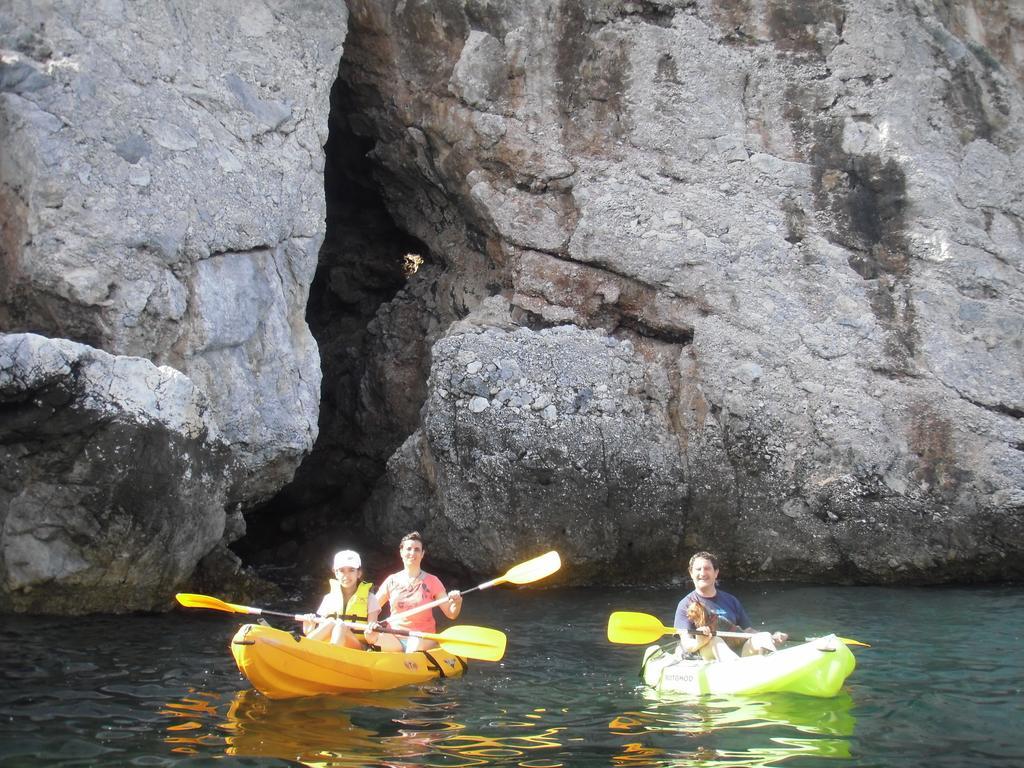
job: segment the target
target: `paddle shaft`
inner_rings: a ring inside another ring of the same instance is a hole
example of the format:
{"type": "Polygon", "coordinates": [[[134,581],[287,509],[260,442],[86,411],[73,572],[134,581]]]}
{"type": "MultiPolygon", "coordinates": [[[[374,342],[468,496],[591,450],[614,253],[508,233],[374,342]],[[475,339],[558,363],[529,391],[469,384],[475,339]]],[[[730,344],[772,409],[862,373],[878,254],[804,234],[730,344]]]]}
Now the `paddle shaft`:
{"type": "MultiPolygon", "coordinates": [[[[291,614],[283,612],[244,606],[232,606],[236,608],[246,608],[244,612],[253,615],[266,615],[289,619],[299,622],[305,622],[310,614],[291,614]]],[[[421,637],[425,639],[439,639],[440,635],[388,627],[382,625],[379,631],[383,633],[405,636],[421,637]]],[[[370,626],[362,623],[339,620],[342,625],[355,631],[365,631],[370,626]]],[[[311,614],[320,619],[333,620],[332,616],[321,616],[317,614],[311,614]]]]}
{"type": "Polygon", "coordinates": [[[459,656],[488,661],[497,661],[502,658],[506,645],[506,636],[500,631],[487,628],[464,625],[452,626],[438,634],[413,630],[384,628],[360,622],[352,622],[340,620],[340,624],[354,631],[361,632],[378,631],[383,633],[407,637],[420,638],[436,642],[442,649],[459,656]]]}
{"type": "MultiPolygon", "coordinates": [[[[743,638],[748,639],[752,637],[753,633],[722,631],[715,631],[711,635],[729,638],[743,638]]],[[[703,634],[701,633],[692,633],[695,634],[703,634]]]]}
{"type": "MultiPolygon", "coordinates": [[[[748,640],[752,637],[754,633],[739,632],[731,631],[714,631],[711,636],[716,636],[726,638],[746,639],[748,640]]],[[[680,629],[665,627],[666,631],[662,634],[679,633],[686,630],[680,630],[680,629]]],[[[697,635],[704,634],[695,631],[690,634],[697,635]]]]}
{"type": "MultiPolygon", "coordinates": [[[[229,603],[215,599],[209,599],[209,604],[202,606],[211,609],[251,615],[266,615],[289,619],[299,622],[305,622],[311,614],[291,614],[284,612],[229,603]]],[[[384,633],[405,636],[421,637],[425,639],[440,639],[441,635],[394,628],[383,626],[378,630],[384,633]]],[[[355,622],[341,621],[344,626],[357,631],[365,631],[369,625],[355,622]]],[[[332,619],[332,616],[321,616],[317,614],[312,614],[318,618],[325,619],[332,619]]]]}
{"type": "Polygon", "coordinates": [[[300,622],[305,620],[306,615],[296,614],[291,614],[283,612],[257,608],[248,606],[242,606],[230,604],[235,609],[245,609],[240,611],[236,610],[234,612],[246,613],[252,615],[263,615],[274,616],[282,618],[291,619],[300,622]]]}
{"type": "Polygon", "coordinates": [[[408,637],[415,637],[443,642],[447,639],[443,633],[434,633],[388,627],[383,625],[379,629],[371,630],[371,625],[363,623],[343,621],[342,624],[352,630],[361,632],[370,631],[377,631],[382,633],[408,637]]]}
{"type": "MultiPolygon", "coordinates": [[[[755,633],[728,631],[713,631],[712,636],[741,639],[750,639],[755,633]]],[[[686,630],[670,627],[664,627],[663,634],[679,633],[686,630]]],[[[804,638],[804,641],[806,642],[819,638],[804,638]]],[[[696,635],[703,634],[692,630],[690,634],[696,635]]]]}
{"type": "MultiPolygon", "coordinates": [[[[679,634],[682,630],[662,624],[658,618],[649,614],[626,611],[614,611],[609,618],[608,627],[608,639],[612,642],[631,644],[641,644],[655,641],[662,636],[668,634],[679,634]]],[[[749,639],[754,633],[721,631],[714,633],[720,636],[749,639]]],[[[839,641],[847,645],[870,647],[870,645],[849,638],[837,637],[839,641]]],[[[815,637],[806,637],[804,643],[819,639],[815,637]]]]}
{"type": "MultiPolygon", "coordinates": [[[[560,568],[560,558],[556,551],[552,551],[526,562],[513,567],[503,575],[474,587],[460,592],[462,596],[478,590],[483,590],[510,581],[518,583],[528,583],[547,576],[560,568]]],[[[404,618],[438,606],[450,599],[445,596],[428,603],[417,606],[400,613],[389,616],[388,621],[400,620],[404,618]]]]}
{"type": "MultiPolygon", "coordinates": [[[[381,633],[402,636],[444,641],[444,636],[440,634],[391,627],[382,623],[379,628],[375,630],[381,633]]],[[[365,623],[336,619],[340,624],[354,631],[363,632],[370,630],[371,625],[365,623]]],[[[306,615],[296,615],[262,610],[261,613],[293,619],[297,621],[305,621],[306,615]]],[[[321,616],[314,614],[320,618],[334,620],[331,616],[321,616]]]]}
{"type": "MultiPolygon", "coordinates": [[[[449,601],[447,595],[431,602],[423,604],[399,613],[388,616],[387,621],[389,622],[402,619],[415,614],[431,609],[449,601]]],[[[478,590],[483,590],[502,582],[502,579],[496,579],[460,592],[463,596],[478,590]]]]}
{"type": "Polygon", "coordinates": [[[395,629],[374,626],[361,622],[338,620],[339,624],[357,632],[378,631],[382,633],[408,637],[420,638],[436,642],[443,650],[458,656],[488,661],[498,661],[503,657],[506,644],[506,636],[498,630],[466,625],[453,626],[440,633],[434,633],[403,629],[395,629]]]}
{"type": "MultiPolygon", "coordinates": [[[[321,619],[336,620],[336,617],[313,614],[293,614],[248,606],[230,603],[204,595],[180,594],[176,597],[180,603],[189,607],[199,607],[233,613],[239,613],[251,615],[269,615],[293,620],[299,622],[305,622],[311,615],[321,619]]],[[[416,637],[420,637],[425,639],[444,640],[443,635],[391,627],[382,624],[378,631],[387,634],[416,637]]],[[[357,631],[364,631],[369,628],[369,624],[339,620],[344,626],[357,631]]]]}
{"type": "MultiPolygon", "coordinates": [[[[734,632],[724,631],[715,631],[713,635],[730,638],[742,638],[749,639],[753,633],[734,632]]],[[[856,645],[867,646],[867,644],[847,638],[836,638],[845,644],[850,645],[856,645]]],[[[818,636],[816,637],[804,637],[800,642],[811,642],[822,638],[818,636]]],[[[790,641],[795,641],[797,638],[789,638],[790,641]]],[[[674,630],[677,632],[681,630],[674,630]]]]}

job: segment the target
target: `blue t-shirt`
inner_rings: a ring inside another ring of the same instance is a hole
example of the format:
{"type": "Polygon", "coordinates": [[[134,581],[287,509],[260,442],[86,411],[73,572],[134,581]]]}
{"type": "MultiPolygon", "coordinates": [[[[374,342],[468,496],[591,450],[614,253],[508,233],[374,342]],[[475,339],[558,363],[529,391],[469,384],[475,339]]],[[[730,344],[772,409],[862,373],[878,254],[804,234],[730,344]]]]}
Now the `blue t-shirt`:
{"type": "MultiPolygon", "coordinates": [[[[696,629],[693,623],[687,616],[687,608],[693,601],[698,601],[704,604],[708,611],[717,615],[722,619],[736,625],[742,629],[753,626],[750,619],[737,598],[721,590],[717,590],[713,598],[703,597],[695,590],[682,598],[677,607],[673,626],[677,629],[683,629],[692,633],[696,629]]],[[[726,629],[720,623],[718,629],[726,629]]]]}

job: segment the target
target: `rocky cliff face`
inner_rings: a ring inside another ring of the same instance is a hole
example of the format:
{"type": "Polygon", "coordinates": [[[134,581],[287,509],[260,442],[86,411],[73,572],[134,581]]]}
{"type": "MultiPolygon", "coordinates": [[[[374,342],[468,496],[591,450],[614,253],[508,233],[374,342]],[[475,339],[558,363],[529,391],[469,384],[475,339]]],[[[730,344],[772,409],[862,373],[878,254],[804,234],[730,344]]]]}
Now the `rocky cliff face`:
{"type": "Polygon", "coordinates": [[[1020,576],[1024,538],[1022,279],[1024,249],[1022,63],[1013,42],[1024,20],[1010,3],[669,0],[638,2],[353,2],[344,68],[361,132],[372,140],[385,196],[398,225],[424,242],[443,270],[422,276],[425,311],[460,322],[437,336],[421,425],[391,460],[366,524],[393,541],[409,526],[425,528],[435,556],[492,570],[543,545],[559,547],[578,580],[656,578],[675,573],[692,548],[712,547],[747,577],[933,581],[1020,576]]]}
{"type": "Polygon", "coordinates": [[[325,372],[320,438],[275,509],[316,506],[315,517],[289,516],[283,539],[354,537],[393,543],[410,527],[425,531],[434,564],[490,573],[555,546],[568,564],[562,578],[585,583],[671,579],[694,548],[713,548],[743,577],[882,582],[1018,578],[1024,575],[1024,392],[1021,388],[1024,254],[1023,15],[1011,1],[906,0],[375,0],[229,3],[15,2],[0,17],[0,547],[0,609],[78,611],[158,607],[197,564],[222,575],[243,518],[286,484],[317,437],[321,366],[325,372]]]}
{"type": "Polygon", "coordinates": [[[324,230],[323,147],[327,138],[328,95],[341,56],[347,13],[342,3],[263,0],[247,3],[16,2],[5,4],[0,29],[0,329],[12,335],[6,343],[25,350],[23,331],[78,342],[93,351],[57,345],[63,364],[46,367],[46,386],[67,394],[58,399],[72,416],[49,416],[39,410],[34,355],[4,357],[4,403],[19,419],[5,463],[0,518],[4,564],[0,596],[35,594],[14,602],[38,610],[68,608],[84,583],[104,584],[69,559],[51,558],[45,566],[30,563],[72,539],[78,549],[94,534],[98,551],[83,558],[100,571],[106,557],[123,590],[98,590],[88,608],[116,610],[166,604],[170,589],[222,540],[239,536],[239,526],[225,528],[225,509],[246,509],[269,498],[287,481],[316,438],[320,375],[318,350],[305,322],[306,303],[324,230]],[[101,377],[128,367],[150,391],[150,407],[164,413],[183,407],[162,384],[170,374],[144,373],[138,356],[162,372],[172,368],[204,398],[205,429],[218,438],[211,442],[189,438],[187,448],[148,416],[128,419],[120,450],[108,433],[102,451],[85,438],[74,445],[48,445],[43,434],[60,443],[65,432],[106,432],[107,409],[80,406],[88,391],[120,391],[101,377]],[[160,578],[114,567],[140,547],[168,550],[160,578]],[[145,505],[114,499],[133,479],[168,474],[145,505]],[[32,513],[28,499],[40,497],[29,477],[44,478],[59,506],[54,519],[32,513]],[[87,473],[99,487],[107,470],[109,488],[74,499],[80,470],[97,462],[87,473]],[[123,547],[100,546],[111,513],[122,522],[123,547]],[[115,361],[92,369],[87,387],[76,374],[78,359],[100,359],[103,350],[115,361]],[[71,418],[75,427],[48,428],[53,419],[71,418]],[[45,458],[51,450],[66,456],[59,466],[45,458]],[[161,517],[160,526],[126,524],[161,517]]]}

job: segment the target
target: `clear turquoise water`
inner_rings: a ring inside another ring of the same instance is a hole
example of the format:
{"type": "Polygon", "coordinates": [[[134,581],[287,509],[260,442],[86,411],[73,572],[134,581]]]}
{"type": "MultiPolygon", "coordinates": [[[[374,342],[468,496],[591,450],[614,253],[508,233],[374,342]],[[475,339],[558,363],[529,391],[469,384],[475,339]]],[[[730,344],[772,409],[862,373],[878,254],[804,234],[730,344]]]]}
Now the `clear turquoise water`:
{"type": "Polygon", "coordinates": [[[771,617],[768,626],[804,636],[832,631],[873,644],[856,652],[859,664],[842,695],[828,700],[790,696],[658,702],[638,686],[637,673],[642,647],[609,644],[604,632],[612,610],[644,610],[670,624],[678,590],[528,590],[501,588],[467,597],[462,622],[501,628],[510,636],[505,659],[498,664],[474,663],[465,679],[355,698],[331,697],[272,702],[249,690],[232,663],[227,643],[243,617],[195,610],[171,615],[69,619],[4,617],[0,636],[0,766],[200,766],[219,759],[229,765],[406,766],[638,766],[886,766],[915,767],[1024,765],[1024,587],[923,589],[732,586],[754,618],[771,617]]]}

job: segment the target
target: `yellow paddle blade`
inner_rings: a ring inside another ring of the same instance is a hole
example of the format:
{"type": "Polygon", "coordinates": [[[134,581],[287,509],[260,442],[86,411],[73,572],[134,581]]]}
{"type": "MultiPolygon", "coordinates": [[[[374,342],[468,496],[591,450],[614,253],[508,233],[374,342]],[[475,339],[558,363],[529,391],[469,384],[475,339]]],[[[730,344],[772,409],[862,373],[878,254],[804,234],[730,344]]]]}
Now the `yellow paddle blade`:
{"type": "Polygon", "coordinates": [[[851,646],[856,646],[870,648],[871,645],[863,642],[848,638],[838,637],[836,638],[846,645],[851,646]]]}
{"type": "Polygon", "coordinates": [[[663,625],[660,620],[651,615],[637,612],[618,611],[612,613],[609,619],[607,631],[608,640],[615,643],[632,644],[645,644],[657,641],[661,636],[677,632],[674,628],[663,625]]]}
{"type": "Polygon", "coordinates": [[[551,551],[543,555],[515,566],[497,581],[518,584],[524,584],[531,583],[550,575],[559,570],[561,564],[560,557],[557,551],[551,551]]]}
{"type": "Polygon", "coordinates": [[[253,609],[246,606],[231,604],[214,597],[199,594],[183,593],[176,594],[177,601],[183,606],[193,608],[202,608],[232,613],[240,613],[244,614],[259,613],[259,609],[253,609]]]}
{"type": "Polygon", "coordinates": [[[445,630],[436,636],[440,646],[446,651],[459,656],[488,661],[498,661],[503,657],[507,641],[506,635],[501,631],[490,628],[465,625],[456,625],[445,630]]]}

